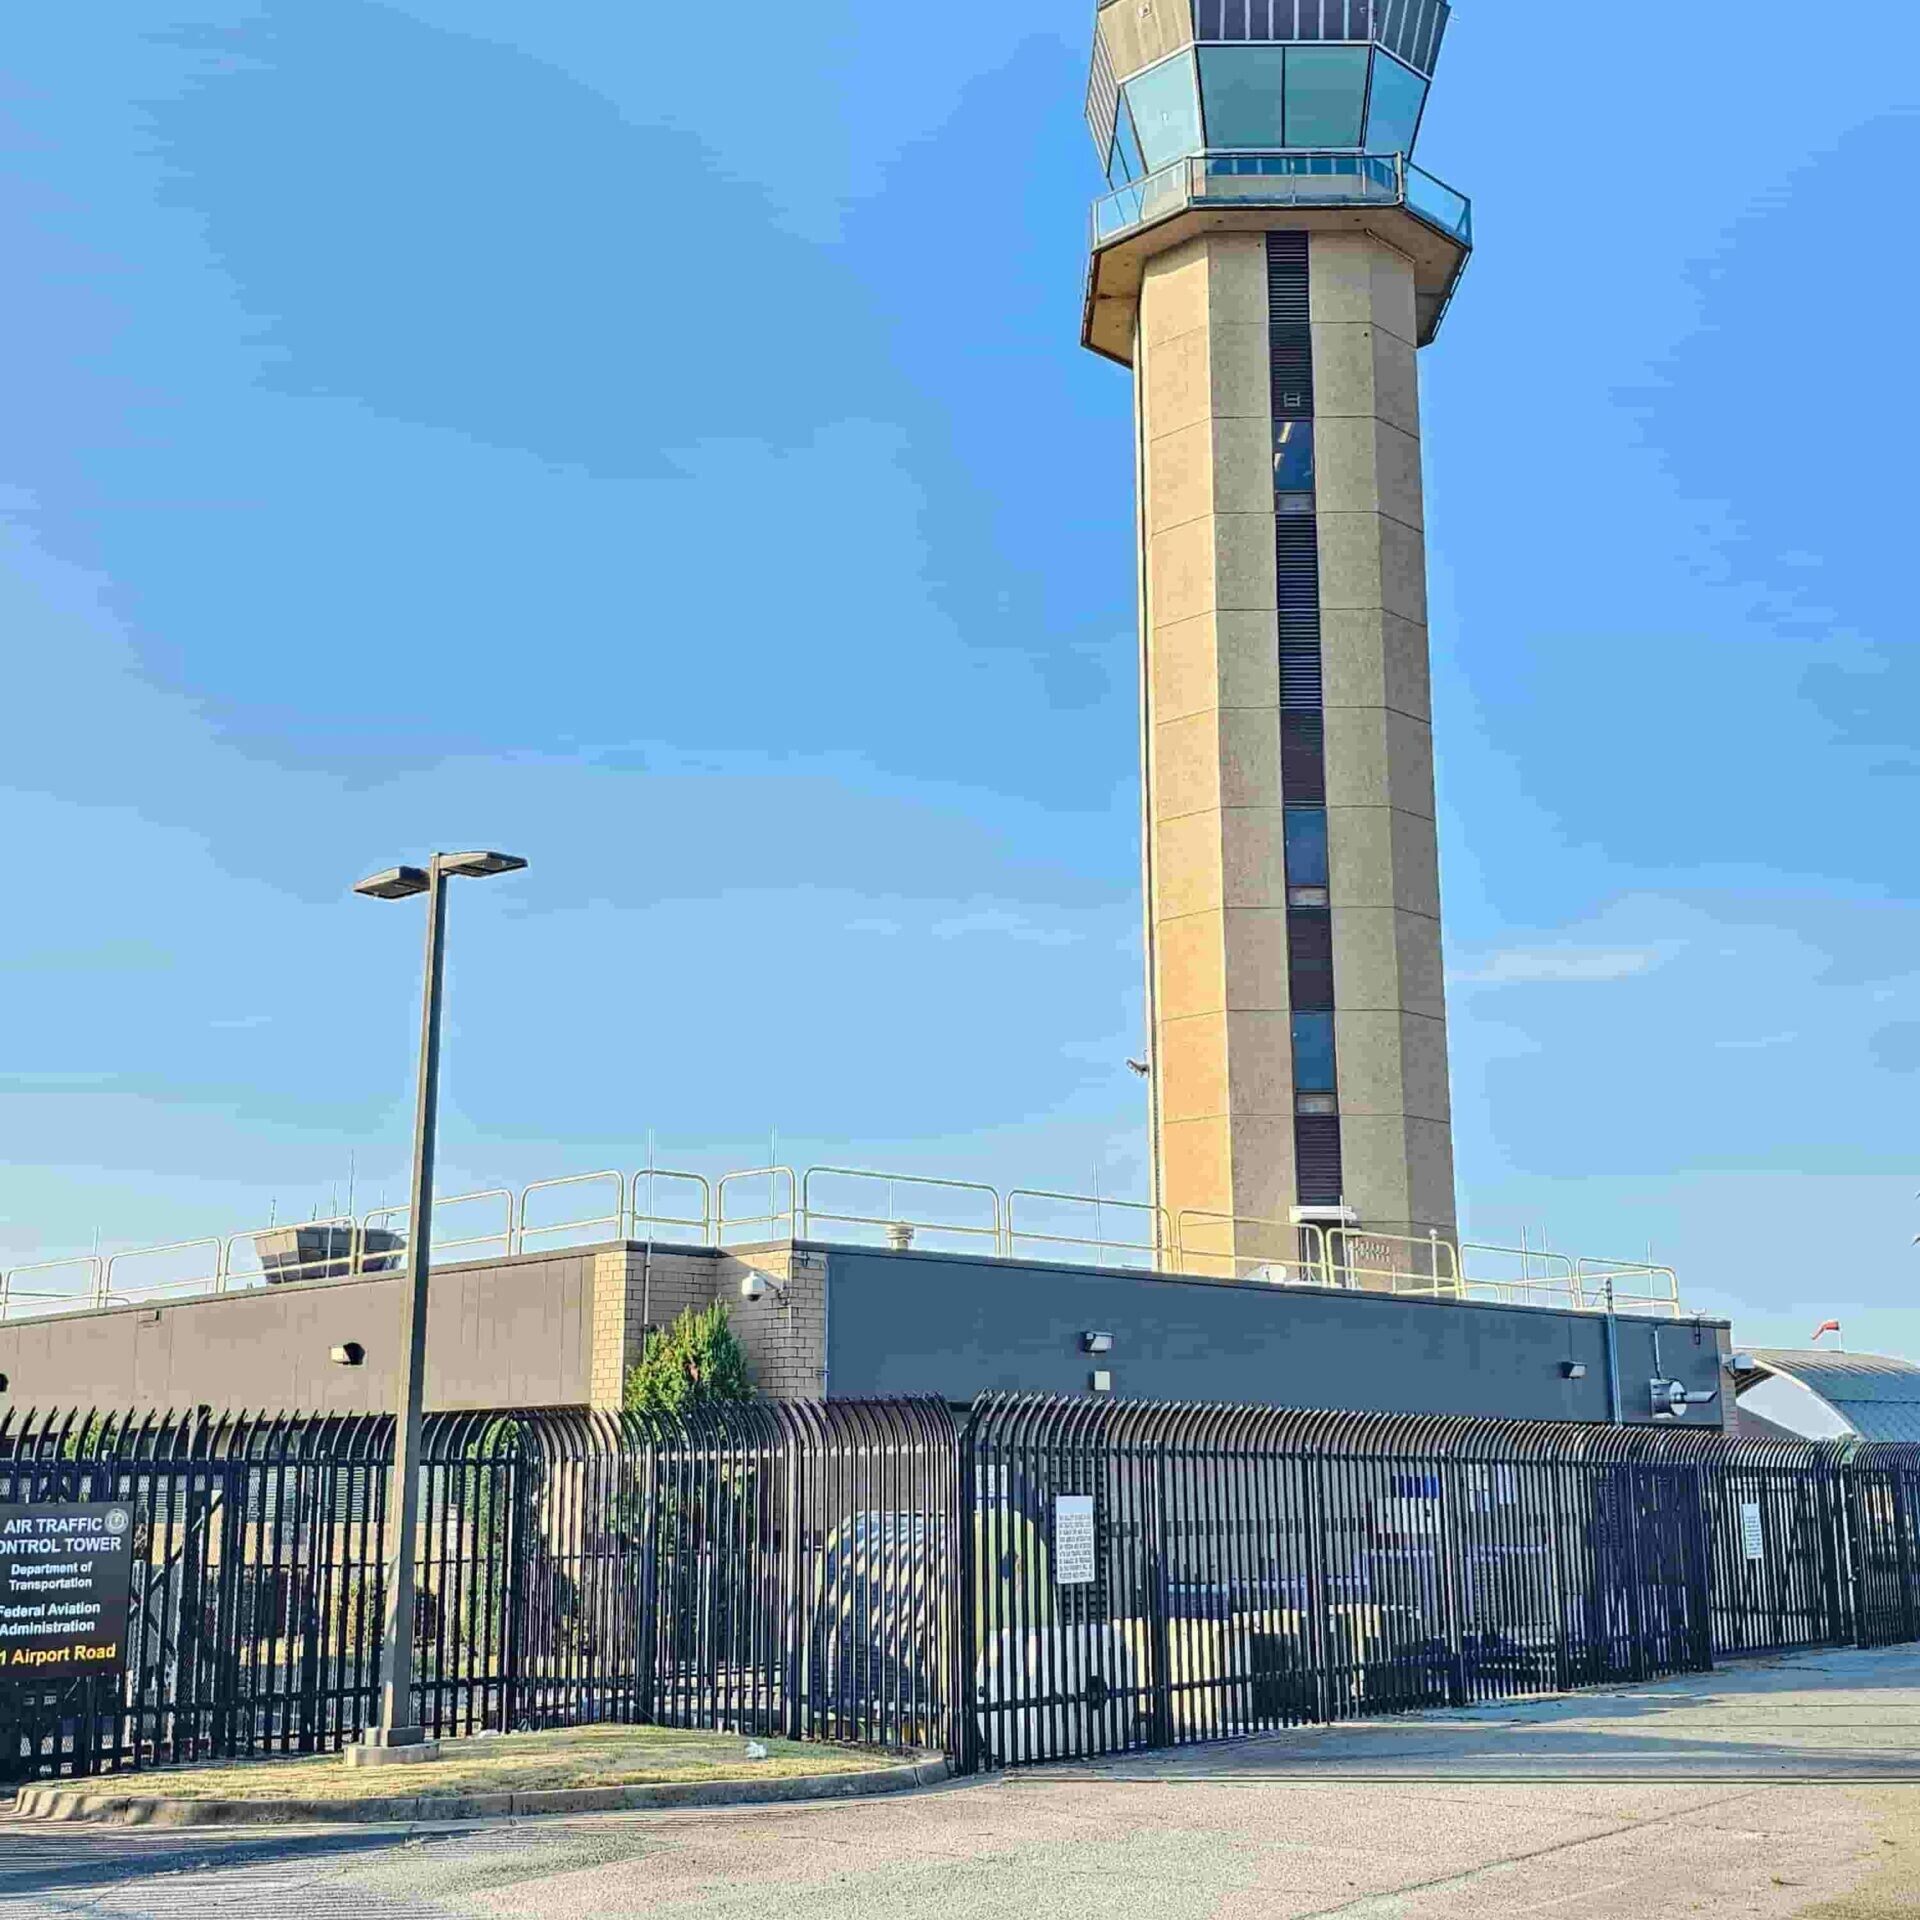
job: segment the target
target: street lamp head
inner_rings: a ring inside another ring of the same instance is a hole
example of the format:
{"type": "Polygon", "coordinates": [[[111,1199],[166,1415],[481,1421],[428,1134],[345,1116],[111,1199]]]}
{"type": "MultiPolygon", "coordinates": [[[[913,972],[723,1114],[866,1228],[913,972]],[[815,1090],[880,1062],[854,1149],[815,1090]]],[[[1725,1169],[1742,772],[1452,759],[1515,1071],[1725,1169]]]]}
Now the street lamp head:
{"type": "Polygon", "coordinates": [[[356,884],[353,891],[364,896],[381,899],[401,899],[425,892],[430,887],[427,872],[415,867],[401,866],[371,876],[356,884]]]}
{"type": "Polygon", "coordinates": [[[473,877],[485,877],[522,869],[528,864],[524,858],[494,851],[471,851],[440,856],[438,862],[443,871],[473,877]]]}

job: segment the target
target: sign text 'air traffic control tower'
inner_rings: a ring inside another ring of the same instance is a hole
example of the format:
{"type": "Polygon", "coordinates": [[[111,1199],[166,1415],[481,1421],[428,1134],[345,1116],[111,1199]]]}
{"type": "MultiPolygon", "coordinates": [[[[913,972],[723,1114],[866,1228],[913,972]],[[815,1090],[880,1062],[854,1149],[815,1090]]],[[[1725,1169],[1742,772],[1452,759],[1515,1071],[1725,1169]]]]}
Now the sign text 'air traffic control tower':
{"type": "Polygon", "coordinates": [[[1450,9],[1440,0],[1108,0],[1098,10],[1088,114],[1112,190],[1096,204],[1083,339],[1135,373],[1143,688],[1147,944],[1155,1196],[1182,1247],[1244,1261],[1295,1257],[1297,1221],[1419,1242],[1455,1232],[1455,1209],[1429,702],[1417,351],[1434,337],[1471,248],[1469,204],[1411,160],[1450,9]]]}

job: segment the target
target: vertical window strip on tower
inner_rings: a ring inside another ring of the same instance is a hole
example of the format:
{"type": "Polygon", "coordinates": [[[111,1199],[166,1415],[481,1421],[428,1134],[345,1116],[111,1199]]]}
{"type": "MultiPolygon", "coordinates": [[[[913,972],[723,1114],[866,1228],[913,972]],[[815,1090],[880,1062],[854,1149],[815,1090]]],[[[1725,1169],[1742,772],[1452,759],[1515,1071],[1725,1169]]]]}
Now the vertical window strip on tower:
{"type": "MultiPolygon", "coordinates": [[[[1317,811],[1319,847],[1324,848],[1325,770],[1322,647],[1313,450],[1313,372],[1309,293],[1309,239],[1305,233],[1271,233],[1266,236],[1275,488],[1275,540],[1283,802],[1290,811],[1290,838],[1304,848],[1316,838],[1304,816],[1317,811]]],[[[1300,1206],[1337,1206],[1344,1194],[1332,1026],[1334,983],[1331,913],[1326,904],[1292,905],[1289,873],[1288,944],[1289,990],[1297,1043],[1311,1036],[1317,1058],[1313,1089],[1304,1087],[1296,1055],[1294,1118],[1297,1198],[1300,1206]]],[[[1327,879],[1323,858],[1313,877],[1323,888],[1327,879]]]]}

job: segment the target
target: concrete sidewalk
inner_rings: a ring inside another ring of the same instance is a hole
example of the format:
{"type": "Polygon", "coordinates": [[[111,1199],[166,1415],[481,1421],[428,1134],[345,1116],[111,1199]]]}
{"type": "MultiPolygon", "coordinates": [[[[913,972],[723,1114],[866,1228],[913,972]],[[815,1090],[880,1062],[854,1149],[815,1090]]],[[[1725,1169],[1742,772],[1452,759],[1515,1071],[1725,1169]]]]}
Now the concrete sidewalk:
{"type": "Polygon", "coordinates": [[[1715,1673],[1607,1692],[1301,1729],[1242,1742],[1075,1767],[1073,1773],[1125,1779],[1252,1779],[1449,1781],[1842,1782],[1873,1784],[1920,1782],[1920,1647],[1866,1651],[1836,1650],[1743,1663],[1715,1673]]]}
{"type": "Polygon", "coordinates": [[[189,1836],[18,1826],[0,1832],[0,1920],[103,1914],[122,1920],[268,1920],[635,1920],[997,1920],[1033,1912],[1058,1920],[1613,1920],[1650,1914],[1773,1920],[1896,1920],[1920,1912],[1920,1784],[1920,1716],[1920,1653],[1808,1655],[1618,1694],[1320,1731],[1120,1762],[1025,1770],[889,1801],[477,1824],[453,1829],[189,1836]]]}

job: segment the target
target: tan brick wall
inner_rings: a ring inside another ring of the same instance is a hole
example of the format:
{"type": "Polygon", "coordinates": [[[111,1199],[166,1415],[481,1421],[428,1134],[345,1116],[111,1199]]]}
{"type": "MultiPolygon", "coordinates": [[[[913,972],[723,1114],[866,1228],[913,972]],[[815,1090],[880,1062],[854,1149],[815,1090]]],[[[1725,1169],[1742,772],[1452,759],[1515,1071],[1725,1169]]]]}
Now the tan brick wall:
{"type": "Polygon", "coordinates": [[[626,1373],[640,1359],[649,1327],[664,1327],[686,1308],[705,1308],[715,1297],[721,1262],[711,1255],[674,1248],[654,1248],[650,1260],[643,1245],[609,1248],[596,1257],[593,1279],[593,1327],[590,1366],[592,1407],[611,1410],[621,1406],[626,1373]]]}
{"type": "Polygon", "coordinates": [[[767,1397],[786,1400],[811,1400],[825,1397],[828,1255],[782,1245],[735,1250],[718,1262],[718,1296],[727,1302],[733,1325],[749,1357],[757,1387],[767,1397]],[[756,1303],[740,1298],[740,1282],[755,1268],[785,1285],[784,1303],[771,1293],[756,1303]]]}
{"type": "Polygon", "coordinates": [[[683,1311],[722,1301],[745,1351],[759,1392],[775,1399],[819,1399],[825,1391],[827,1256],[782,1244],[734,1250],[720,1257],[674,1248],[655,1248],[649,1273],[645,1250],[638,1246],[608,1248],[595,1256],[592,1276],[591,1405],[608,1411],[620,1407],[626,1374],[642,1355],[647,1329],[664,1327],[683,1311]],[[756,1268],[787,1289],[784,1303],[771,1292],[756,1303],[741,1298],[740,1282],[756,1268]]]}

